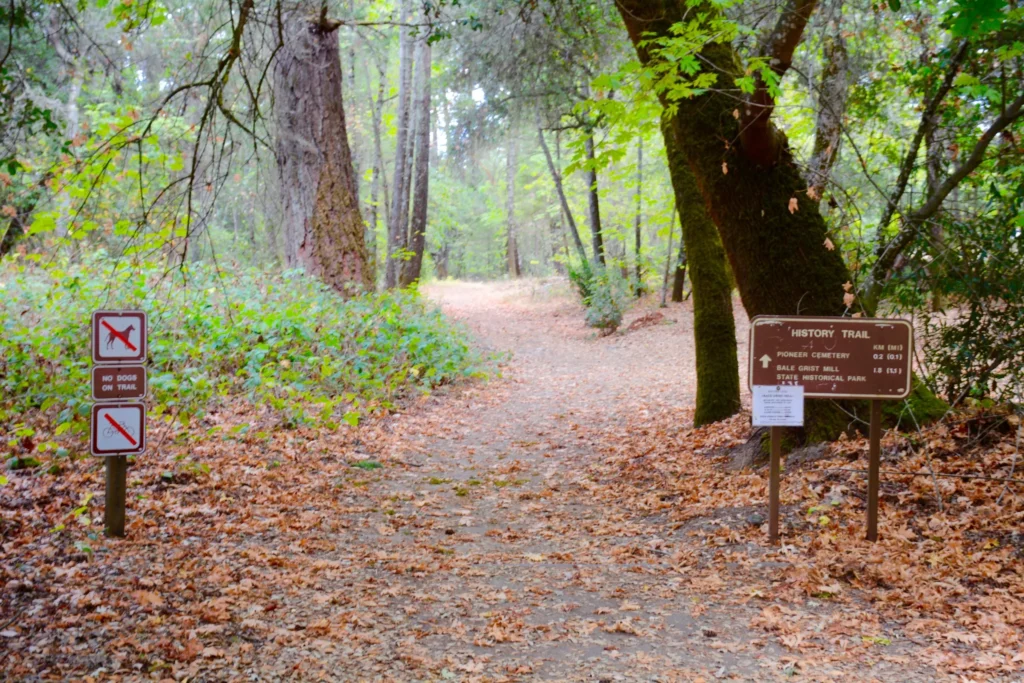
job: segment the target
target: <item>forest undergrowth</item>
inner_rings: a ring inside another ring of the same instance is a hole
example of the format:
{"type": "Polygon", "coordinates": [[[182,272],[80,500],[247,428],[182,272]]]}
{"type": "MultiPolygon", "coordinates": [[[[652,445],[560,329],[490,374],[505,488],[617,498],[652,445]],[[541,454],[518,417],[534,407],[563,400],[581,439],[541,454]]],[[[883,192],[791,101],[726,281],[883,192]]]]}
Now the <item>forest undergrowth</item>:
{"type": "MultiPolygon", "coordinates": [[[[459,382],[439,394],[407,393],[398,415],[366,414],[356,426],[308,421],[285,427],[279,414],[239,391],[222,394],[187,422],[157,420],[148,453],[129,465],[128,539],[115,541],[101,535],[103,466],[98,458],[64,457],[57,472],[39,466],[7,471],[0,492],[0,669],[13,679],[240,679],[255,674],[310,681],[343,659],[352,678],[476,680],[561,679],[539,655],[539,646],[560,647],[566,667],[586,643],[600,638],[609,662],[634,676],[660,674],[664,680],[708,680],[720,665],[713,657],[749,655],[767,669],[746,679],[870,680],[862,668],[880,662],[911,674],[924,666],[936,679],[1009,680],[1024,667],[1024,540],[1017,416],[980,406],[913,434],[887,433],[883,442],[881,541],[874,545],[863,540],[867,441],[843,438],[817,459],[787,463],[783,476],[783,543],[773,548],[766,541],[766,470],[729,468],[730,450],[750,437],[749,415],[691,430],[692,408],[627,396],[631,379],[618,369],[599,375],[547,375],[538,363],[554,353],[572,363],[587,351],[595,362],[638,357],[649,363],[678,355],[665,345],[691,335],[688,305],[670,308],[656,319],[643,303],[628,314],[624,330],[602,338],[581,324],[577,306],[560,299],[497,304],[490,285],[474,285],[461,314],[485,345],[516,351],[499,382],[459,382]],[[661,620],[668,609],[681,610],[701,627],[694,637],[707,654],[684,668],[656,659],[676,650],[661,620]],[[553,603],[562,568],[571,567],[584,595],[615,596],[617,607],[553,603]],[[499,572],[510,572],[531,590],[495,589],[499,572]],[[590,381],[623,400],[598,406],[590,381]],[[726,612],[740,614],[750,637],[721,621],[726,612]],[[657,321],[630,328],[631,319],[657,321]],[[784,654],[770,658],[766,643],[784,654]],[[477,435],[461,443],[452,434],[477,435]]],[[[4,438],[11,455],[28,458],[44,443],[81,453],[75,431],[53,436],[57,406],[36,406],[17,413],[36,434],[4,438]]],[[[440,325],[424,303],[405,303],[440,325]]]]}

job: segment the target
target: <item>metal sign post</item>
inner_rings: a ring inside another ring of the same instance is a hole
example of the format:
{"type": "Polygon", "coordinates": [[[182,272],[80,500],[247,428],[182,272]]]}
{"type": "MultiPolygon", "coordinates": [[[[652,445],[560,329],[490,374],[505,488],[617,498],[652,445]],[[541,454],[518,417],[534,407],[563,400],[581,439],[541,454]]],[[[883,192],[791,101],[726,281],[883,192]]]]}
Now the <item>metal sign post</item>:
{"type": "Polygon", "coordinates": [[[144,399],[147,392],[147,372],[145,366],[148,339],[147,316],[143,311],[95,311],[92,316],[91,355],[94,365],[91,375],[93,405],[91,413],[90,451],[93,455],[105,457],[106,472],[104,525],[107,535],[121,537],[125,536],[127,454],[143,454],[146,443],[146,408],[144,403],[123,401],[144,399]]]}
{"type": "Polygon", "coordinates": [[[758,424],[759,394],[800,386],[807,398],[870,399],[869,464],[867,507],[867,540],[877,541],[878,503],[880,481],[881,401],[906,398],[911,390],[913,330],[909,322],[901,319],[867,319],[789,316],[758,316],[751,320],[749,382],[755,397],[755,426],[771,426],[771,455],[769,483],[769,535],[772,542],[778,539],[779,494],[781,453],[781,427],[790,425],[784,415],[774,414],[762,398],[760,404],[769,414],[758,424]]]}

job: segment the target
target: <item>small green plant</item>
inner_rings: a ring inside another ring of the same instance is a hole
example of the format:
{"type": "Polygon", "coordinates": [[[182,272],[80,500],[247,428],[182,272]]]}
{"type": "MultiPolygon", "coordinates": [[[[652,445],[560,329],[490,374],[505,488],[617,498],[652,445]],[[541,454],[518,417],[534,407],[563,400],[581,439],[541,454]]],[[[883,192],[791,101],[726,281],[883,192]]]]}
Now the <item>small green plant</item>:
{"type": "Polygon", "coordinates": [[[581,262],[569,262],[567,265],[567,272],[568,278],[573,287],[576,291],[581,301],[586,305],[593,293],[593,287],[594,273],[589,261],[583,261],[581,262]]]}
{"type": "Polygon", "coordinates": [[[366,459],[357,461],[351,463],[351,466],[357,468],[367,471],[382,468],[383,466],[380,462],[372,460],[364,460],[366,459]]]}
{"type": "Polygon", "coordinates": [[[601,330],[603,336],[613,333],[618,328],[622,321],[623,310],[629,297],[629,283],[613,269],[603,268],[593,276],[591,297],[583,302],[587,308],[586,313],[586,322],[588,326],[601,330]]]}

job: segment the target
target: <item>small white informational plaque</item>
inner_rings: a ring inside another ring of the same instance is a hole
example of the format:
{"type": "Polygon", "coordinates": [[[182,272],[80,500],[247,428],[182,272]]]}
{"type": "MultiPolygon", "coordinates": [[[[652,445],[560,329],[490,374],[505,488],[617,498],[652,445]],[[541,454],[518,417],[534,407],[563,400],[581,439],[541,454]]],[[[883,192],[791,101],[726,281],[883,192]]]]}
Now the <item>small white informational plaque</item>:
{"type": "Polygon", "coordinates": [[[752,424],[756,427],[769,426],[792,427],[802,427],[804,423],[804,387],[787,385],[754,385],[752,389],[753,397],[753,407],[752,424]]]}

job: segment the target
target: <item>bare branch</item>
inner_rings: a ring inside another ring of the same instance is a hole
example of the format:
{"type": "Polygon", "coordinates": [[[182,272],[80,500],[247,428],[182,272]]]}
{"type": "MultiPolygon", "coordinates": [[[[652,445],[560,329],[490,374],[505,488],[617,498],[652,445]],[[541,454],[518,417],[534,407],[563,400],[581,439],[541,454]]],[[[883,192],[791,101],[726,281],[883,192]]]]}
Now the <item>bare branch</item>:
{"type": "Polygon", "coordinates": [[[890,271],[899,255],[913,242],[923,224],[937,212],[948,195],[985,160],[987,149],[996,136],[1024,114],[1024,93],[1006,106],[1004,110],[989,126],[976,143],[967,159],[951,172],[920,207],[906,215],[903,226],[897,235],[883,245],[862,294],[863,303],[869,312],[873,312],[876,308],[881,291],[890,271]]]}

